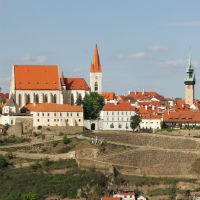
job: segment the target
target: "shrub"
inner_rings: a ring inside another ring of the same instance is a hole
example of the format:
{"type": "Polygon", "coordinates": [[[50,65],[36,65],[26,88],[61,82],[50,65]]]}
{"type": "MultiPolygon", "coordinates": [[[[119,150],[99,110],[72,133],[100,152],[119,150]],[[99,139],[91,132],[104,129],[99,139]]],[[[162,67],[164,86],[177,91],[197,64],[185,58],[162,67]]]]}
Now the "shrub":
{"type": "Polygon", "coordinates": [[[110,128],[114,128],[114,124],[112,123],[110,126],[110,128]]]}
{"type": "Polygon", "coordinates": [[[61,131],[59,134],[59,136],[63,136],[64,135],[61,131]]]}
{"type": "Polygon", "coordinates": [[[9,164],[6,159],[3,155],[0,155],[0,169],[6,168],[9,164]]]}
{"type": "Polygon", "coordinates": [[[63,142],[64,144],[68,144],[72,141],[70,139],[65,136],[63,138],[63,142]]]}
{"type": "Polygon", "coordinates": [[[37,195],[30,192],[28,193],[26,193],[22,195],[22,200],[37,200],[37,195]]]}

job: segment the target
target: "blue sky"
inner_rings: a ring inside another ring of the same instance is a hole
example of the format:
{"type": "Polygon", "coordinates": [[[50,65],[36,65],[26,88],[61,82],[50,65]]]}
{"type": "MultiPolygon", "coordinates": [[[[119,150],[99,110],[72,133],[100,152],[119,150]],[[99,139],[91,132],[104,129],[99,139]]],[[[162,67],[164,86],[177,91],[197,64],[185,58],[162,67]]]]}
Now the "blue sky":
{"type": "Polygon", "coordinates": [[[78,0],[0,0],[0,85],[5,93],[9,88],[9,82],[11,75],[12,64],[59,64],[61,72],[63,69],[65,77],[82,77],[86,79],[89,85],[89,72],[93,54],[95,43],[98,43],[99,54],[103,72],[103,89],[105,92],[114,91],[118,94],[126,94],[130,91],[140,91],[144,89],[147,91],[156,91],[168,97],[184,97],[184,83],[183,83],[188,56],[191,54],[193,64],[195,68],[196,79],[195,94],[196,98],[200,99],[200,11],[200,0],[169,0],[165,1],[157,0],[78,0]]]}

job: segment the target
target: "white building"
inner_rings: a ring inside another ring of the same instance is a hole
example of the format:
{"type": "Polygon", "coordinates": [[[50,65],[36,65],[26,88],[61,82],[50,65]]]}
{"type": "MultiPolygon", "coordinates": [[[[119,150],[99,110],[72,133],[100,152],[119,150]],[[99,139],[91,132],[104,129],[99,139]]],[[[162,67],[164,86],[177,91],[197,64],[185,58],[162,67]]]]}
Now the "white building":
{"type": "Polygon", "coordinates": [[[37,127],[42,126],[40,127],[47,126],[83,126],[83,111],[81,106],[69,105],[64,104],[46,103],[43,103],[39,104],[28,104],[21,110],[24,112],[30,112],[30,114],[33,118],[33,127],[37,127]]]}
{"type": "Polygon", "coordinates": [[[145,129],[160,130],[161,129],[162,117],[163,116],[157,115],[145,115],[147,116],[142,116],[142,121],[140,123],[140,127],[141,129],[145,129]]]}
{"type": "Polygon", "coordinates": [[[121,192],[123,193],[118,193],[113,195],[113,197],[119,197],[123,200],[136,200],[136,194],[133,192],[121,192]]]}
{"type": "Polygon", "coordinates": [[[129,103],[121,103],[117,104],[111,103],[107,103],[103,108],[100,114],[100,118],[103,122],[102,129],[105,130],[132,130],[130,126],[130,121],[132,115],[133,117],[136,113],[135,111],[135,107],[133,106],[129,103]]]}
{"type": "Polygon", "coordinates": [[[59,76],[59,67],[56,65],[14,65],[12,71],[12,77],[10,87],[10,98],[12,95],[17,105],[21,108],[28,103],[55,103],[62,104],[63,102],[63,97],[61,91],[60,81],[59,76]]]}

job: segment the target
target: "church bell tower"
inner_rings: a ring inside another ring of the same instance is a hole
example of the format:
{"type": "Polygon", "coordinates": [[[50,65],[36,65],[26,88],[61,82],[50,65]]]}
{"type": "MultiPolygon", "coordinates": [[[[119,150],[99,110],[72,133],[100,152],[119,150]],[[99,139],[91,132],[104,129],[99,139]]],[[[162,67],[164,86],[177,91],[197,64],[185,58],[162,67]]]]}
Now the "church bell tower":
{"type": "Polygon", "coordinates": [[[185,88],[185,103],[190,105],[191,106],[194,102],[194,92],[195,78],[194,69],[191,63],[191,58],[189,57],[188,67],[187,65],[186,70],[186,75],[184,80],[185,88]]]}
{"type": "Polygon", "coordinates": [[[90,72],[90,84],[91,92],[96,92],[100,94],[102,93],[102,74],[101,65],[100,63],[98,51],[97,45],[96,43],[93,57],[93,61],[91,65],[90,72]]]}

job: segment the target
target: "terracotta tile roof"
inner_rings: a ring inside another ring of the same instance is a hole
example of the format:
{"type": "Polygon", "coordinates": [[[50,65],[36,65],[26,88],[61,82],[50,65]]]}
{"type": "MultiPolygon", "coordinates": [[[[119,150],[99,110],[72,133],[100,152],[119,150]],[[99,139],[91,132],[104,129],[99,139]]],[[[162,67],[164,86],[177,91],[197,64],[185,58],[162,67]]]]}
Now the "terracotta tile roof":
{"type": "Polygon", "coordinates": [[[103,107],[103,111],[134,111],[137,109],[129,103],[120,103],[115,105],[114,103],[109,103],[107,104],[103,107]]]}
{"type": "Polygon", "coordinates": [[[9,98],[9,94],[7,93],[3,94],[5,93],[0,93],[0,97],[3,98],[9,98]]]}
{"type": "Polygon", "coordinates": [[[59,73],[58,66],[56,65],[14,65],[15,83],[15,89],[22,89],[41,90],[60,90],[59,73]]]}
{"type": "Polygon", "coordinates": [[[27,104],[22,108],[22,112],[28,111],[43,112],[82,112],[82,108],[81,106],[73,105],[64,104],[48,103],[41,103],[39,104],[35,104],[35,107],[34,104],[27,104]]]}
{"type": "Polygon", "coordinates": [[[90,90],[90,88],[88,86],[86,82],[83,78],[64,78],[63,81],[64,81],[62,84],[62,78],[61,81],[62,85],[64,83],[66,87],[67,90],[90,90]]]}
{"type": "Polygon", "coordinates": [[[143,114],[141,118],[144,119],[161,119],[162,117],[162,115],[158,115],[152,114],[148,115],[150,114],[145,114],[144,116],[143,114]]]}
{"type": "Polygon", "coordinates": [[[189,111],[175,112],[171,112],[165,111],[163,117],[163,121],[166,122],[200,122],[200,111],[189,111]]]}
{"type": "Polygon", "coordinates": [[[0,129],[4,129],[4,126],[2,125],[0,125],[0,129]]]}
{"type": "Polygon", "coordinates": [[[103,99],[114,100],[116,97],[114,92],[113,92],[102,92],[102,94],[101,95],[105,98],[103,99]]]}
{"type": "Polygon", "coordinates": [[[155,92],[130,92],[129,96],[133,97],[134,99],[141,100],[147,100],[147,99],[149,100],[153,98],[155,98],[161,101],[165,100],[164,96],[159,94],[155,92]]]}
{"type": "Polygon", "coordinates": [[[91,65],[90,72],[102,72],[101,68],[101,64],[100,63],[98,51],[97,45],[96,43],[93,57],[93,61],[91,65]]]}
{"type": "Polygon", "coordinates": [[[102,197],[101,200],[121,200],[121,198],[119,197],[102,197]]]}
{"type": "Polygon", "coordinates": [[[129,193],[120,193],[120,195],[135,195],[135,193],[133,192],[129,193]]]}

